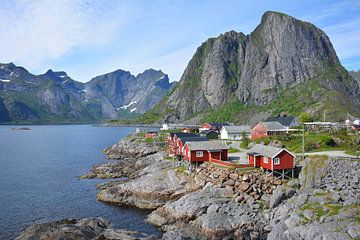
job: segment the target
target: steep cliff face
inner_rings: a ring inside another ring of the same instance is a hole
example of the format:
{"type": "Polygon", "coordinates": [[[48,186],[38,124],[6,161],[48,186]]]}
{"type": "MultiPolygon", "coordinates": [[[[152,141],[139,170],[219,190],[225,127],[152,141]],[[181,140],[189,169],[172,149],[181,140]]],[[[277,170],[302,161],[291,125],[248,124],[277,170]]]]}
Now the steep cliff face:
{"type": "Polygon", "coordinates": [[[104,75],[98,76],[85,84],[85,101],[99,104],[103,110],[103,115],[107,118],[114,118],[121,117],[121,114],[128,114],[143,113],[161,100],[169,91],[172,85],[169,82],[168,76],[159,70],[148,69],[142,73],[135,76],[129,72],[121,70],[118,70],[104,75]]]}
{"type": "Polygon", "coordinates": [[[310,93],[311,101],[305,104],[303,110],[311,109],[315,103],[324,102],[328,100],[326,95],[328,91],[333,91],[353,105],[355,110],[359,113],[360,109],[355,105],[360,104],[360,87],[348,74],[341,65],[330,41],[324,32],[313,25],[296,19],[285,14],[274,12],[266,12],[262,17],[261,22],[251,34],[247,35],[231,31],[214,38],[209,39],[199,47],[185,70],[177,88],[162,105],[161,109],[168,109],[164,120],[171,122],[183,121],[197,113],[215,110],[227,103],[236,101],[240,104],[260,106],[269,105],[286,91],[299,86],[305,85],[305,91],[310,93]],[[310,83],[316,83],[316,89],[310,89],[310,83]]]}

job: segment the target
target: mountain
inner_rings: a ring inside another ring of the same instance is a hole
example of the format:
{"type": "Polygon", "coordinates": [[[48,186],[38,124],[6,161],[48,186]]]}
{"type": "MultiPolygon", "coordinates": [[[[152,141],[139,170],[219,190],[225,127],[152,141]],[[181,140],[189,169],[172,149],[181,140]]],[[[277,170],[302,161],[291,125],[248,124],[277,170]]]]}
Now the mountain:
{"type": "Polygon", "coordinates": [[[357,81],[360,86],[360,70],[356,71],[349,71],[349,73],[356,81],[357,79],[357,81]]]}
{"type": "Polygon", "coordinates": [[[310,23],[301,21],[285,14],[274,12],[266,12],[262,17],[261,22],[251,34],[247,35],[233,31],[222,34],[215,38],[211,38],[204,42],[196,51],[185,70],[177,87],[173,92],[139,120],[148,120],[172,122],[226,121],[239,122],[252,122],[270,115],[276,115],[282,113],[297,115],[303,111],[309,111],[315,116],[320,116],[325,109],[329,119],[336,120],[346,116],[346,113],[360,115],[360,88],[358,84],[341,65],[334,49],[327,35],[321,30],[310,23]]]}
{"type": "Polygon", "coordinates": [[[176,83],[170,83],[167,75],[160,71],[150,69],[135,77],[128,72],[120,70],[100,76],[94,78],[86,83],[77,82],[70,77],[64,71],[56,72],[49,69],[45,74],[37,75],[29,73],[25,68],[10,64],[0,64],[0,122],[55,122],[59,123],[72,122],[91,122],[106,118],[110,118],[133,117],[144,112],[161,100],[176,83]]]}
{"type": "Polygon", "coordinates": [[[96,77],[85,83],[85,99],[92,104],[97,105],[103,109],[103,115],[107,118],[118,118],[119,112],[123,115],[128,116],[132,113],[141,114],[145,112],[161,100],[169,91],[175,83],[169,83],[169,77],[161,71],[157,71],[152,69],[149,69],[134,77],[130,72],[119,70],[96,77]]]}

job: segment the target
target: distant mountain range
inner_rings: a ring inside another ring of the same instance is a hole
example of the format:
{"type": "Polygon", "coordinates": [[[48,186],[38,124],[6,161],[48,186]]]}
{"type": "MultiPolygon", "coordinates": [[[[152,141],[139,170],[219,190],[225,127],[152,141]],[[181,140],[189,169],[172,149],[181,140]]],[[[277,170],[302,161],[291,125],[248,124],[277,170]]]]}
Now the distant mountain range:
{"type": "Polygon", "coordinates": [[[119,70],[96,77],[85,83],[78,82],[69,77],[66,72],[55,72],[49,69],[45,74],[39,75],[35,75],[28,72],[25,68],[10,64],[0,64],[0,122],[37,122],[42,123],[91,122],[98,121],[102,119],[129,118],[135,117],[143,113],[157,103],[173,89],[177,82],[170,83],[167,75],[161,71],[150,69],[136,76],[127,71],[119,70]]]}
{"type": "MultiPolygon", "coordinates": [[[[340,63],[335,51],[327,35],[313,24],[299,20],[285,14],[276,12],[266,12],[262,17],[260,24],[248,36],[240,32],[231,31],[205,41],[196,51],[185,70],[179,83],[175,90],[138,120],[144,122],[184,122],[195,123],[207,121],[242,123],[252,123],[272,115],[285,114],[298,116],[303,111],[309,112],[316,118],[322,118],[324,110],[328,120],[340,120],[346,118],[347,114],[360,116],[360,84],[352,78],[340,63]]],[[[358,79],[359,73],[350,73],[358,79]]]]}

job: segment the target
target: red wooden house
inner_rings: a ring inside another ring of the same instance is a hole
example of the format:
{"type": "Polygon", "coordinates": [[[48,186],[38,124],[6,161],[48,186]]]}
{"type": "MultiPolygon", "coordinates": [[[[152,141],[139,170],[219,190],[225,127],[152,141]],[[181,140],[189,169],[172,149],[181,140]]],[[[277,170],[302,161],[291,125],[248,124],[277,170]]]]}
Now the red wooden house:
{"type": "Polygon", "coordinates": [[[257,144],[247,151],[249,164],[251,164],[255,167],[259,167],[270,170],[275,171],[283,170],[287,170],[295,168],[295,155],[284,148],[278,148],[261,144],[257,144]]]}
{"type": "Polygon", "coordinates": [[[192,137],[184,136],[186,137],[181,137],[177,139],[177,146],[175,155],[180,156],[184,155],[183,154],[183,149],[187,142],[193,142],[204,141],[208,141],[208,138],[206,137],[200,136],[192,137]]]}
{"type": "Polygon", "coordinates": [[[150,139],[154,137],[158,136],[158,132],[156,131],[148,131],[147,133],[146,131],[145,138],[150,139]]]}
{"type": "Polygon", "coordinates": [[[199,129],[200,132],[211,130],[213,130],[219,133],[220,133],[220,131],[223,126],[227,126],[229,124],[223,123],[206,123],[202,125],[199,129]]]}
{"type": "Polygon", "coordinates": [[[201,136],[197,134],[185,133],[181,132],[173,133],[172,132],[168,134],[167,141],[169,152],[169,156],[175,156],[177,151],[178,145],[178,139],[182,137],[199,137],[201,136]]]}
{"type": "Polygon", "coordinates": [[[183,154],[184,160],[191,162],[200,162],[211,161],[212,159],[221,160],[227,160],[228,158],[228,146],[222,141],[200,141],[196,142],[187,142],[184,147],[183,154]]]}
{"type": "Polygon", "coordinates": [[[261,138],[264,138],[276,133],[283,132],[284,132],[288,129],[278,122],[260,122],[254,126],[251,130],[251,139],[254,140],[261,138]]]}

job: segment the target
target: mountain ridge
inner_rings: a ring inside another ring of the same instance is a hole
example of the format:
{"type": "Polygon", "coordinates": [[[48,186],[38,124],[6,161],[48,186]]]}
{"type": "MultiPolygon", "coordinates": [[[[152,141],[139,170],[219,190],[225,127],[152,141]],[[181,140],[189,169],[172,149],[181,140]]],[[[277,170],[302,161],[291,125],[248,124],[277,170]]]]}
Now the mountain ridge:
{"type": "Polygon", "coordinates": [[[8,62],[8,64],[0,64],[0,122],[33,122],[37,123],[48,122],[62,123],[73,122],[93,122],[108,118],[125,118],[137,116],[147,110],[154,104],[161,100],[176,83],[169,83],[169,79],[167,75],[160,70],[148,69],[134,77],[130,72],[119,69],[112,72],[97,76],[84,83],[76,81],[69,76],[65,71],[54,71],[50,69],[44,73],[38,75],[32,74],[23,67],[8,62]],[[137,100],[136,109],[121,109],[121,107],[137,100]],[[141,98],[150,98],[151,102],[143,102],[141,98]],[[156,96],[151,96],[156,91],[156,96]],[[136,90],[139,90],[136,96],[136,90]],[[161,76],[161,80],[157,79],[161,76]],[[131,95],[127,95],[130,91],[131,95]]]}

